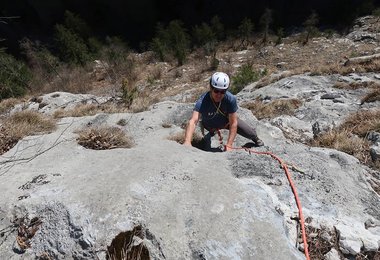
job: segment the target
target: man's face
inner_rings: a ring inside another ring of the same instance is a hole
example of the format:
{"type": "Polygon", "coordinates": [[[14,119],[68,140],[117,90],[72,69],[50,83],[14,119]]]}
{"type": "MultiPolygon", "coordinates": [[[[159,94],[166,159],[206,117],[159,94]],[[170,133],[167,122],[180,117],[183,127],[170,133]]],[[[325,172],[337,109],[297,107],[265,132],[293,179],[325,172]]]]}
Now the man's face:
{"type": "Polygon", "coordinates": [[[226,90],[223,90],[211,87],[211,94],[212,98],[214,101],[215,102],[220,102],[223,98],[225,94],[226,90]]]}

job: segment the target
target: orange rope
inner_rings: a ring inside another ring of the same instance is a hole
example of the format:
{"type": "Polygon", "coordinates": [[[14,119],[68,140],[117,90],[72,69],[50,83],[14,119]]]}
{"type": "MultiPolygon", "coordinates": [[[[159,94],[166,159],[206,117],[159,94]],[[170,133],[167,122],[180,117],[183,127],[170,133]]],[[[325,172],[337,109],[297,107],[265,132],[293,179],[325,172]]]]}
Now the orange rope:
{"type": "MultiPolygon", "coordinates": [[[[291,178],[291,176],[287,165],[284,161],[274,154],[270,152],[260,152],[250,149],[242,147],[241,148],[237,147],[228,147],[235,150],[240,150],[242,149],[249,152],[250,154],[253,153],[261,155],[268,155],[275,159],[279,162],[281,166],[284,170],[286,174],[288,181],[290,185],[295,198],[297,207],[299,212],[299,217],[301,225],[303,244],[304,242],[304,252],[307,260],[310,260],[307,240],[305,226],[305,222],[302,210],[302,206],[297,192],[294,184],[291,178]]],[[[220,131],[221,130],[217,130],[219,137],[219,141],[222,145],[223,144],[222,137],[220,131]]],[[[224,147],[227,148],[226,144],[224,147]]]]}

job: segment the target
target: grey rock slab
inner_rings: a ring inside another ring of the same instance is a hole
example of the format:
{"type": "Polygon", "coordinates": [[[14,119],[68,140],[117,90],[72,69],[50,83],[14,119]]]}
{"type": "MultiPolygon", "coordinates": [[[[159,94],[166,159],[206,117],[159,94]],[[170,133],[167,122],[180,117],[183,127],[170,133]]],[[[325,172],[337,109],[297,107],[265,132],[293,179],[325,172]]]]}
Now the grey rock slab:
{"type": "MultiPolygon", "coordinates": [[[[194,148],[185,147],[167,139],[171,135],[183,131],[181,127],[191,115],[193,105],[166,101],[153,106],[147,111],[139,113],[102,114],[78,118],[65,118],[59,121],[57,130],[50,134],[27,137],[22,140],[12,149],[0,157],[0,189],[5,196],[0,196],[0,227],[7,226],[14,216],[27,213],[39,216],[46,221],[34,241],[35,245],[25,253],[33,256],[47,250],[58,259],[71,259],[76,258],[93,259],[92,251],[105,249],[119,232],[130,230],[137,224],[143,225],[151,234],[146,240],[152,254],[157,259],[187,259],[197,256],[203,256],[207,259],[304,259],[303,254],[296,249],[296,222],[290,218],[298,215],[294,197],[280,164],[268,155],[250,154],[243,150],[221,153],[204,152],[194,148]],[[134,139],[135,146],[129,149],[117,149],[101,151],[89,150],[77,144],[77,130],[91,126],[116,126],[119,119],[126,119],[127,125],[119,127],[134,139]],[[53,231],[54,226],[59,227],[62,232],[53,231]],[[163,127],[163,123],[173,125],[169,128],[163,127]],[[22,209],[16,214],[14,208],[22,209]],[[54,214],[62,217],[54,218],[54,214]]],[[[255,150],[263,152],[272,152],[290,165],[291,173],[301,200],[305,217],[311,217],[317,222],[327,222],[330,227],[342,223],[341,219],[349,217],[361,224],[372,218],[376,223],[380,218],[380,204],[378,196],[370,187],[365,178],[367,171],[354,157],[331,149],[313,148],[287,140],[280,129],[267,122],[258,121],[247,109],[239,109],[239,116],[255,127],[266,145],[255,150]]],[[[15,238],[13,234],[0,245],[0,254],[7,259],[20,259],[19,255],[12,250],[15,238]]],[[[249,140],[238,136],[235,145],[242,146],[249,140]]],[[[366,243],[369,249],[374,245],[372,240],[366,243]]],[[[353,235],[352,240],[357,241],[362,237],[353,235]]],[[[223,130],[223,141],[229,134],[223,130]]],[[[369,231],[376,240],[378,235],[369,231]]]]}
{"type": "MultiPolygon", "coordinates": [[[[94,255],[89,254],[95,249],[104,249],[119,232],[129,230],[137,223],[142,223],[155,236],[166,259],[188,259],[198,252],[211,259],[304,259],[288,239],[282,216],[278,214],[271,198],[266,195],[268,191],[255,181],[241,181],[231,174],[229,161],[226,153],[207,153],[194,148],[185,147],[165,139],[173,129],[163,128],[161,114],[179,113],[184,108],[171,102],[157,105],[149,111],[132,115],[127,114],[99,115],[80,118],[66,118],[60,121],[57,131],[47,135],[25,138],[15,147],[1,157],[0,188],[7,195],[0,198],[0,207],[6,214],[0,221],[2,227],[15,215],[11,211],[15,206],[25,209],[21,212],[39,216],[45,221],[39,233],[33,239],[34,246],[26,251],[28,255],[37,255],[44,251],[56,259],[73,259],[80,256],[84,259],[93,259],[94,255]],[[102,151],[89,150],[78,145],[75,140],[75,130],[91,125],[113,124],[123,117],[131,117],[125,128],[136,141],[136,146],[130,149],[117,149],[102,151]],[[26,199],[18,199],[26,193],[30,194],[26,199]],[[47,177],[37,183],[39,175],[47,177]]],[[[18,259],[18,255],[9,249],[16,237],[12,236],[0,246],[0,254],[4,257],[18,259]]]]}

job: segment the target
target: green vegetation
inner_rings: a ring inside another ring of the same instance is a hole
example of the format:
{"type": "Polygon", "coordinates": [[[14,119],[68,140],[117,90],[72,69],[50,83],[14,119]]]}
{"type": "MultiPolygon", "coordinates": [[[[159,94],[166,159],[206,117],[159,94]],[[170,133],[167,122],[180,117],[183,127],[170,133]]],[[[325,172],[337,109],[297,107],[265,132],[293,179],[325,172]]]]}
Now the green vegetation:
{"type": "Polygon", "coordinates": [[[190,43],[190,37],[184,27],[182,22],[178,20],[175,20],[170,22],[166,28],[159,24],[156,30],[156,37],[152,41],[150,46],[153,51],[160,59],[160,60],[164,61],[171,57],[175,58],[179,66],[183,65],[186,59],[186,57],[189,51],[190,43]]]}
{"type": "Polygon", "coordinates": [[[12,56],[3,52],[0,52],[0,100],[7,98],[14,97],[19,97],[24,95],[32,79],[32,75],[29,68],[22,62],[17,60],[12,56]]]}
{"type": "Polygon", "coordinates": [[[314,11],[312,11],[312,13],[303,24],[305,27],[306,32],[306,36],[304,42],[302,43],[307,44],[309,40],[309,39],[318,35],[319,31],[317,27],[316,27],[319,21],[318,14],[314,11]]]}
{"type": "Polygon", "coordinates": [[[251,39],[254,28],[254,24],[251,20],[250,18],[244,18],[238,28],[238,35],[241,40],[241,46],[244,48],[246,48],[250,42],[250,37],[251,39]]]}
{"type": "Polygon", "coordinates": [[[258,72],[254,70],[250,64],[244,64],[239,70],[236,75],[233,76],[231,85],[232,85],[230,89],[231,93],[236,94],[242,90],[247,85],[256,81],[261,77],[266,75],[267,73],[265,69],[263,72],[258,72]]]}
{"type": "Polygon", "coordinates": [[[264,13],[260,18],[260,23],[262,27],[263,32],[263,36],[262,43],[266,44],[268,40],[269,27],[272,22],[273,22],[272,14],[272,10],[267,8],[266,8],[264,13]]]}

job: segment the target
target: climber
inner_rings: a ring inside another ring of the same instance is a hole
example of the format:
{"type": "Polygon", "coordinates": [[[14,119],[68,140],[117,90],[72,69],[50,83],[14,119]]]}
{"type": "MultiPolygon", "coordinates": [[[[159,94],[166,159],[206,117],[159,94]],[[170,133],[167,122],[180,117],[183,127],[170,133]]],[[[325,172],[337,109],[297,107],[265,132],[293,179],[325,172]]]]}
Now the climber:
{"type": "Polygon", "coordinates": [[[236,98],[233,94],[227,91],[229,86],[230,80],[228,74],[221,72],[216,72],[211,77],[209,82],[210,86],[209,91],[203,94],[196,103],[191,117],[187,124],[184,145],[190,146],[197,122],[201,120],[201,128],[204,128],[209,131],[208,135],[204,136],[204,140],[214,135],[217,130],[222,129],[229,129],[229,133],[226,145],[225,146],[225,151],[231,150],[237,134],[252,140],[256,146],[263,146],[264,144],[262,140],[258,138],[256,130],[242,120],[238,118],[237,113],[238,108],[236,98]]]}

